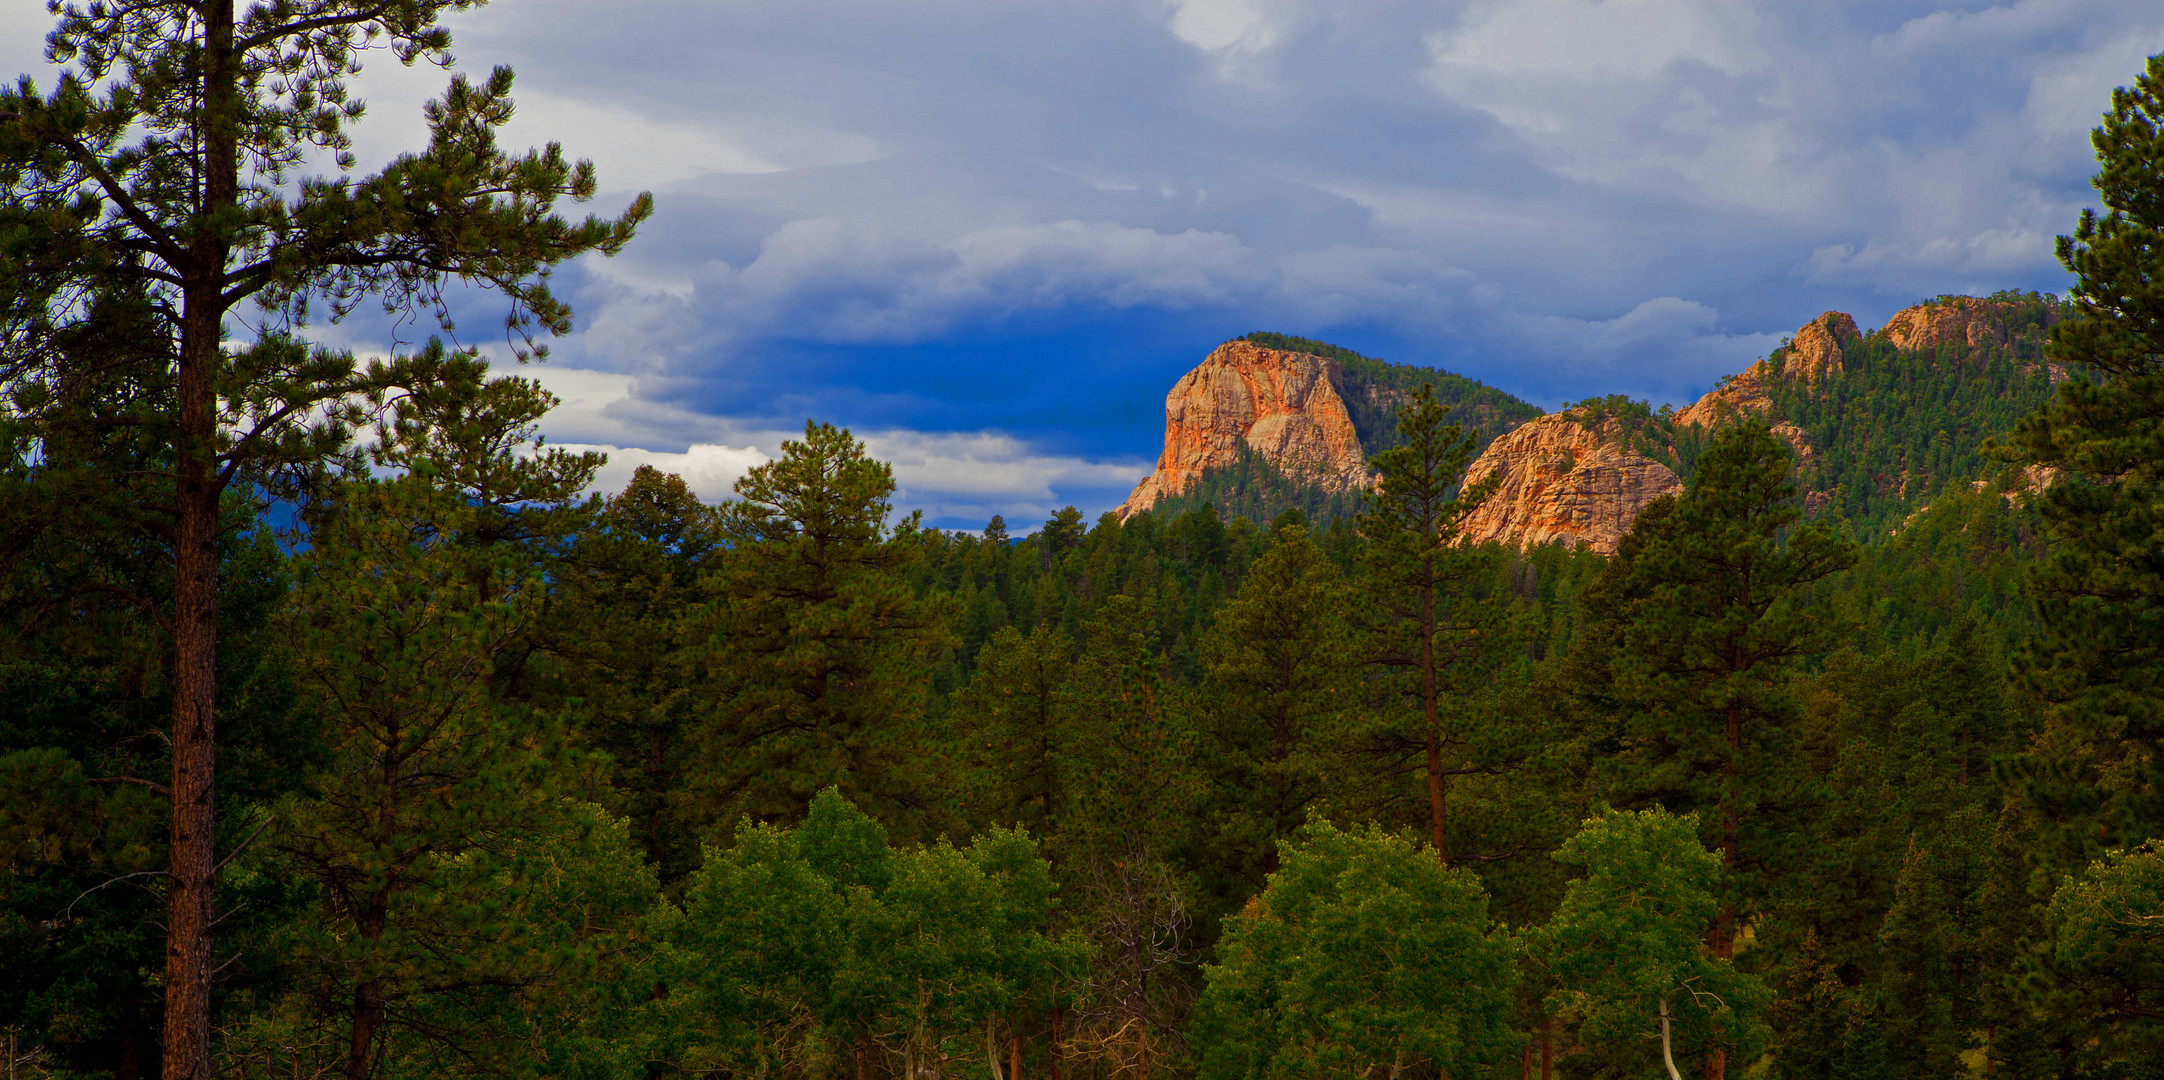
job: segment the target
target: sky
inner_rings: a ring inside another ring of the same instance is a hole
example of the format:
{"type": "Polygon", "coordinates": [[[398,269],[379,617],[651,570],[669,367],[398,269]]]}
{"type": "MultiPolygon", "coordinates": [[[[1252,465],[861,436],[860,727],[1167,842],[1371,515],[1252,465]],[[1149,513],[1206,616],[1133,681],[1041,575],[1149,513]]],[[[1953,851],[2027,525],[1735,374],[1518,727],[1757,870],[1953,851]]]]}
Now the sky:
{"type": "MultiPolygon", "coordinates": [[[[608,450],[607,491],[643,462],[679,473],[711,500],[813,419],[846,425],[897,470],[899,505],[946,527],[978,528],[995,512],[1024,527],[1071,503],[1093,516],[1124,499],[1161,448],[1165,391],[1221,341],[1255,330],[1278,330],[1470,376],[1544,406],[1617,392],[1658,403],[1688,401],[1825,310],[1848,311],[1867,329],[1925,296],[2068,287],[2050,247],[2092,200],[2089,128],[2164,41],[2164,5],[2148,0],[2026,0],[2012,4],[1731,0],[1338,0],[731,2],[712,0],[502,0],[448,20],[461,70],[516,69],[518,112],[504,138],[513,147],[552,141],[596,163],[603,191],[586,210],[613,214],[646,189],[658,209],[622,255],[567,265],[555,278],[579,325],[532,374],[563,400],[542,427],[555,445],[608,450]]],[[[363,170],[425,143],[420,110],[448,76],[381,56],[354,83],[370,109],[356,136],[363,170]]],[[[51,82],[38,50],[44,5],[18,0],[0,12],[0,63],[51,82]]],[[[368,355],[427,332],[366,317],[311,332],[368,355]]],[[[460,339],[507,357],[488,297],[461,298],[460,339]]]]}

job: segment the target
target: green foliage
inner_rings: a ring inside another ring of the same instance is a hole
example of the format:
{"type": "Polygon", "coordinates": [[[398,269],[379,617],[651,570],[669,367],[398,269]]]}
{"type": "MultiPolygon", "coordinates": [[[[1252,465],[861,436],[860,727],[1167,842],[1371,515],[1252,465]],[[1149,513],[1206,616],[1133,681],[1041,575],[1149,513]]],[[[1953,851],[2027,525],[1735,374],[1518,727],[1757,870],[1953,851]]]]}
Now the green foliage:
{"type": "Polygon", "coordinates": [[[1800,480],[1808,489],[1827,493],[1819,511],[1845,518],[1864,535],[1878,536],[1898,529],[1918,504],[1993,473],[1992,460],[1983,445],[1987,438],[2009,431],[2019,418],[2041,406],[2052,394],[2051,369],[2045,355],[2045,339],[2065,314],[2056,299],[2038,294],[2001,295],[1988,302],[1990,334],[1973,343],[1948,343],[1932,351],[1898,349],[1882,330],[1844,346],[1841,372],[1819,380],[1771,380],[1767,388],[1778,416],[1804,430],[1815,456],[1801,471],[1800,480]]]}
{"type": "MultiPolygon", "coordinates": [[[[1446,422],[1442,404],[1423,388],[1401,412],[1398,426],[1404,442],[1374,459],[1380,478],[1369,506],[1360,516],[1361,658],[1381,672],[1372,688],[1380,705],[1346,741],[1373,774],[1389,777],[1417,775],[1423,780],[1429,838],[1438,859],[1451,858],[1450,788],[1455,778],[1507,771],[1521,764],[1525,749],[1515,725],[1492,723],[1480,704],[1519,645],[1520,628],[1506,596],[1493,592],[1500,551],[1466,544],[1460,532],[1466,519],[1493,490],[1493,479],[1461,491],[1460,482],[1475,453],[1473,436],[1446,422]]],[[[1380,785],[1382,799],[1409,794],[1380,785]]]]}
{"type": "Polygon", "coordinates": [[[486,509],[437,483],[424,462],[405,479],[350,486],[334,519],[316,531],[282,623],[309,707],[326,722],[326,760],[303,789],[277,804],[276,856],[260,871],[307,881],[320,905],[319,917],[292,922],[278,947],[293,990],[233,1052],[283,1063],[277,1046],[305,1046],[350,1071],[423,1074],[541,1024],[550,1039],[575,1036],[537,1014],[572,1015],[578,1011],[533,996],[570,982],[653,900],[653,876],[627,843],[623,826],[563,799],[584,761],[569,746],[564,714],[509,704],[490,692],[500,661],[540,608],[545,583],[507,547],[497,548],[482,577],[458,540],[486,509]]]}
{"type": "Polygon", "coordinates": [[[1611,811],[1590,820],[1554,854],[1559,861],[1584,868],[1585,876],[1570,883],[1558,910],[1545,926],[1528,931],[1528,949],[1558,988],[1547,995],[1545,1008],[1571,1022],[1589,1056],[1630,1072],[1645,1073],[1654,1060],[1663,1062],[1672,1077],[1678,1070],[1672,1059],[1676,1048],[1719,1047],[1735,1060],[1750,1061],[1767,1037],[1762,1017],[1771,993],[1761,980],[1736,970],[1731,961],[1711,955],[1704,942],[1720,906],[1722,859],[1699,844],[1697,821],[1659,811],[1611,811]]]}
{"type": "Polygon", "coordinates": [[[2164,57],[2152,57],[2133,86],[2120,88],[2092,140],[2101,167],[2094,181],[2107,212],[2084,211],[2073,235],[2058,239],[2059,261],[2078,278],[2071,292],[2075,317],[2052,330],[2050,358],[2095,375],[2063,384],[2050,404],[2021,421],[2008,438],[2008,454],[2067,474],[2044,492],[2039,507],[2052,551],[2030,580],[2041,626],[2023,658],[2034,689],[2054,703],[2048,717],[2061,761],[2043,770],[2095,792],[2103,805],[2047,798],[2051,815],[2103,826],[2088,842],[2126,846],[2155,836],[2164,822],[2164,758],[2164,555],[2164,399],[2164,149],[2164,57]]]}
{"type": "Polygon", "coordinates": [[[1217,963],[1209,967],[1198,1023],[1198,1074],[1208,1080],[1328,1076],[1465,1075],[1500,1054],[1514,977],[1509,939],[1490,928],[1485,895],[1473,873],[1440,865],[1414,842],[1376,830],[1345,832],[1319,822],[1285,845],[1281,868],[1271,875],[1268,887],[1239,915],[1229,920],[1217,963]]]}
{"type": "MultiPolygon", "coordinates": [[[[1817,455],[1800,463],[1764,424],[1674,431],[1672,413],[1613,396],[1570,408],[1688,480],[1639,516],[1618,554],[1466,546],[1461,525],[1487,489],[1459,484],[1491,418],[1514,416],[1494,392],[1290,338],[1254,339],[1332,357],[1382,481],[1370,496],[1325,500],[1246,458],[1204,490],[1124,520],[1063,507],[1031,535],[943,533],[893,511],[894,476],[845,431],[816,422],[718,508],[650,468],[609,499],[581,498],[599,460],[538,445],[548,394],[439,343],[371,369],[282,335],[221,352],[233,488],[212,502],[219,723],[217,827],[189,841],[219,859],[216,1073],[221,1075],[914,1077],[1340,1075],[1378,1080],[1507,1074],[1558,1051],[1565,1076],[1650,1075],[1675,1057],[1711,1076],[2154,1076],[2159,955],[2152,680],[2153,399],[2154,71],[2105,121],[2107,207],[2064,248],[2084,282],[2072,321],[2049,299],[2002,293],[1974,343],[1920,356],[1857,340],[1840,377],[1767,387],[1817,455]],[[1970,445],[2059,369],[2081,376],[2013,436],[2016,450],[2064,471],[2045,495],[2030,472],[1983,477],[1970,445]],[[259,497],[303,497],[298,529],[280,545],[259,497]],[[329,387],[356,391],[348,409],[279,412],[329,387]],[[1906,477],[1855,497],[1860,475],[1906,477]]],[[[29,1075],[139,1075],[156,1051],[174,896],[167,718],[183,695],[171,630],[184,574],[160,504],[180,499],[174,370],[158,292],[23,259],[72,248],[34,230],[0,239],[8,409],[0,411],[0,1023],[21,1036],[29,1075]],[[37,307],[75,279],[82,319],[37,307]]],[[[508,106],[497,78],[437,110],[478,153],[508,106]]],[[[276,273],[262,287],[295,316],[306,288],[361,280],[276,273]]],[[[264,187],[239,221],[271,222],[276,199],[359,196],[264,187]]],[[[437,41],[426,3],[377,11],[419,18],[402,41],[437,41]]]]}
{"type": "Polygon", "coordinates": [[[1140,599],[1125,595],[1109,598],[1084,629],[1085,644],[1063,693],[1068,735],[1059,756],[1059,785],[1071,794],[1073,815],[1060,829],[1066,845],[1083,859],[1144,861],[1164,853],[1199,806],[1200,780],[1194,765],[1196,739],[1189,700],[1181,688],[1162,677],[1155,613],[1140,599]]]}
{"type": "Polygon", "coordinates": [[[1718,843],[1731,867],[1764,838],[1747,844],[1742,833],[1755,805],[1774,791],[1793,705],[1786,682],[1799,660],[1828,647],[1837,628],[1809,604],[1803,588],[1854,563],[1854,545],[1822,521],[1800,524],[1789,451],[1762,423],[1744,423],[1716,434],[1684,496],[1659,499],[1644,510],[1602,582],[1604,613],[1619,628],[1607,664],[1615,701],[1625,707],[1619,791],[1718,812],[1718,843]]]}
{"type": "Polygon", "coordinates": [[[2164,860],[2153,842],[2132,850],[2110,850],[2075,877],[2065,880],[2053,893],[2046,918],[2052,960],[2060,968],[2076,1002],[2071,1012],[2084,1023],[2085,1033],[2102,1043],[2090,1052],[2102,1060],[2153,1060],[2164,1048],[2164,1018],[2156,1004],[2164,986],[2164,860]]]}
{"type": "Polygon", "coordinates": [[[971,1035],[981,1033],[992,1046],[1000,1019],[1021,1008],[1050,1002],[1072,976],[1080,953],[1045,933],[1054,897],[1049,869],[1025,834],[995,829],[961,850],[942,843],[919,849],[892,850],[884,829],[830,788],[815,797],[802,826],[746,825],[727,849],[712,849],[690,883],[682,912],[665,914],[660,930],[667,944],[660,971],[673,990],[660,1007],[663,1059],[689,1072],[816,1072],[853,1057],[857,1068],[891,1060],[906,1075],[969,1061],[971,1035]]]}
{"type": "Polygon", "coordinates": [[[551,663],[532,677],[539,698],[582,701],[586,737],[610,756],[614,806],[631,821],[634,835],[665,881],[674,883],[697,864],[699,823],[684,785],[691,766],[691,736],[709,707],[703,688],[709,678],[707,643],[716,591],[705,566],[722,545],[715,510],[700,503],[681,479],[641,465],[623,491],[605,501],[551,571],[553,598],[540,635],[551,663]]]}
{"type": "Polygon", "coordinates": [[[499,68],[478,85],[460,74],[428,109],[429,149],[396,157],[378,174],[356,178],[349,128],[365,111],[347,84],[373,50],[449,67],[449,36],[437,20],[471,0],[297,0],[258,4],[156,0],[124,7],[56,2],[45,56],[66,68],[48,93],[26,76],[0,97],[0,381],[13,428],[99,451],[79,459],[113,487],[100,502],[171,557],[170,591],[136,590],[169,635],[168,862],[164,875],[163,1075],[211,1076],[220,873],[218,776],[220,539],[234,525],[225,497],[263,484],[305,488],[347,449],[370,394],[413,383],[401,362],[369,364],[294,337],[321,302],[334,320],[371,301],[394,313],[426,308],[449,331],[446,285],[492,287],[510,303],[505,328],[522,339],[521,359],[540,353],[530,335],[568,331],[572,313],[546,286],[553,265],[589,252],[616,253],[652,208],[643,195],[618,219],[569,222],[554,212],[560,200],[590,200],[597,186],[591,163],[566,161],[559,146],[514,157],[498,147],[495,131],[511,119],[511,71],[499,68]],[[251,344],[228,348],[232,311],[251,299],[265,309],[251,344]]]}
{"type": "Polygon", "coordinates": [[[953,613],[944,599],[917,597],[898,576],[918,555],[914,516],[890,528],[891,467],[866,457],[861,442],[831,425],[808,423],[803,441],[785,441],[780,458],[750,471],[736,486],[739,499],[722,507],[718,527],[721,544],[712,588],[722,604],[710,639],[720,707],[702,728],[698,786],[712,802],[707,819],[726,821],[746,812],[759,820],[786,821],[802,814],[818,790],[835,785],[889,816],[913,805],[920,820],[928,810],[910,794],[928,783],[923,684],[915,675],[945,641],[953,613]]]}
{"type": "Polygon", "coordinates": [[[1206,671],[1198,696],[1212,774],[1205,804],[1213,808],[1214,834],[1203,847],[1227,865],[1222,875],[1211,875],[1234,891],[1221,902],[1230,906],[1258,891],[1276,864],[1279,847],[1326,799],[1332,751],[1350,713],[1357,708],[1358,682],[1353,677],[1353,645],[1345,610],[1349,595],[1340,571],[1297,524],[1277,529],[1274,546],[1252,564],[1242,585],[1217,618],[1203,645],[1206,671]]]}

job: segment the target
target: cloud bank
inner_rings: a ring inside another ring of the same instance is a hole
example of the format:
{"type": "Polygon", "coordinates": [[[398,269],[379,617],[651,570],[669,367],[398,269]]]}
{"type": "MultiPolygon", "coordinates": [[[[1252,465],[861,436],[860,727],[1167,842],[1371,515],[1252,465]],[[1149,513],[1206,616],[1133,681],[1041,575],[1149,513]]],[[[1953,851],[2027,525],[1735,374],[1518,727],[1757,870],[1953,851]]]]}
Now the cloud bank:
{"type": "MultiPolygon", "coordinates": [[[[945,524],[976,525],[991,511],[1020,521],[1072,500],[1093,513],[1114,504],[1155,455],[1164,389],[1221,339],[1258,328],[1315,336],[1395,360],[1448,367],[1544,404],[1615,391],[1666,402],[1692,397],[1825,309],[1847,310],[1868,326],[1925,295],[2066,285],[2049,245],[2090,201],[2088,127],[2149,54],[2164,50],[2164,9],[2143,0],[1774,3],[1737,0],[1474,0],[1345,4],[1284,0],[1104,0],[1083,5],[930,0],[913,3],[518,0],[456,17],[461,62],[518,69],[520,109],[509,142],[556,141],[599,166],[605,211],[650,188],[660,210],[626,254],[563,271],[582,329],[556,348],[565,407],[548,424],[559,442],[616,447],[611,481],[642,460],[678,469],[713,496],[812,417],[848,424],[894,460],[908,497],[945,524]]],[[[444,75],[383,60],[361,78],[372,109],[358,148],[371,163],[421,142],[418,109],[444,75]]],[[[6,56],[34,71],[35,12],[0,15],[6,56]]]]}

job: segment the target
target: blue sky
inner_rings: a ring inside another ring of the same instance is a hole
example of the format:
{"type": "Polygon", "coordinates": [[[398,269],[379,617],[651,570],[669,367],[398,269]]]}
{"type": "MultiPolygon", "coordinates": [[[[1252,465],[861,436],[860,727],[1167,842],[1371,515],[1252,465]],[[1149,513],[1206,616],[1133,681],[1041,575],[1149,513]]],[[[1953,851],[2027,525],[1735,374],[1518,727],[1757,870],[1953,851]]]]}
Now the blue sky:
{"type": "MultiPolygon", "coordinates": [[[[1544,405],[1606,392],[1682,402],[1745,365],[1821,310],[1847,310],[1867,327],[1926,295],[2066,285],[2049,246],[2090,200],[2088,128],[2147,55],[2164,50],[2164,6],[2145,0],[1945,4],[1665,0],[1310,3],[1263,0],[715,3],[710,0],[503,0],[452,21],[459,61],[473,71],[508,62],[520,73],[513,142],[555,140],[599,166],[605,210],[651,189],[659,211],[627,253],[561,273],[581,326],[539,374],[566,402],[546,427],[557,442],[610,448],[613,484],[641,461],[680,471],[712,498],[811,416],[848,425],[897,466],[903,502],[950,526],[977,526],[994,511],[1028,523],[1071,501],[1092,514],[1116,504],[1156,457],[1166,388],[1223,338],[1273,328],[1473,376],[1544,405]]],[[[364,166],[421,143],[420,106],[444,77],[383,58],[362,76],[364,166]]],[[[0,19],[3,58],[36,73],[41,5],[15,4],[0,19]]],[[[319,331],[365,352],[385,347],[383,327],[358,323],[319,331]]],[[[493,322],[478,305],[465,328],[493,322]]]]}

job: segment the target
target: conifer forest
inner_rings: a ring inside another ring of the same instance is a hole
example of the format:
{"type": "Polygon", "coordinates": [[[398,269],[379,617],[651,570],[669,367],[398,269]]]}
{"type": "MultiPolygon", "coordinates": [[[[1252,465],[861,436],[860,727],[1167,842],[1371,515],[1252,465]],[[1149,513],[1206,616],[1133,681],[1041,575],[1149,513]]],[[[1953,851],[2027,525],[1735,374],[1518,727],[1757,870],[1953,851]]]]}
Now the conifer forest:
{"type": "Polygon", "coordinates": [[[1705,428],[1621,396],[1577,403],[1683,478],[1637,515],[1613,552],[1469,541],[1463,524],[1496,489],[1465,474],[1498,433],[1542,411],[1490,386],[1274,332],[1247,340],[1331,359],[1370,393],[1354,402],[1374,486],[1327,492],[1253,454],[1144,511],[936,529],[898,499],[895,472],[849,430],[816,418],[718,503],[655,467],[597,492],[601,455],[552,447],[537,432],[556,399],[522,368],[437,337],[375,357],[323,344],[319,330],[386,310],[447,323],[452,290],[486,289],[523,364],[574,325],[551,268],[635,245],[653,200],[605,205],[579,148],[510,146],[513,72],[444,76],[421,143],[369,174],[353,165],[364,63],[448,64],[454,0],[72,0],[55,6],[54,69],[0,98],[0,1024],[8,1079],[573,1077],[582,1080],[1473,1080],[1477,1078],[2164,1078],[2164,55],[2129,73],[2094,132],[2098,200],[2057,242],[2070,294],[2004,293],[1996,343],[1919,354],[1866,335],[1839,384],[1780,384],[1765,416],[1705,428]],[[1810,433],[1809,462],[1771,421],[1810,433]]]}

